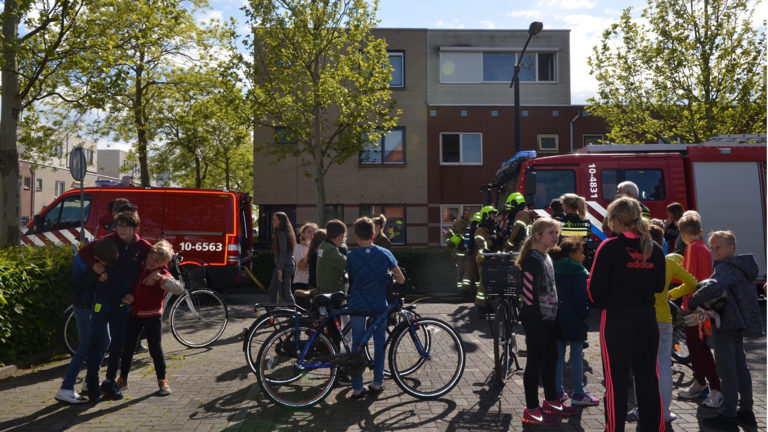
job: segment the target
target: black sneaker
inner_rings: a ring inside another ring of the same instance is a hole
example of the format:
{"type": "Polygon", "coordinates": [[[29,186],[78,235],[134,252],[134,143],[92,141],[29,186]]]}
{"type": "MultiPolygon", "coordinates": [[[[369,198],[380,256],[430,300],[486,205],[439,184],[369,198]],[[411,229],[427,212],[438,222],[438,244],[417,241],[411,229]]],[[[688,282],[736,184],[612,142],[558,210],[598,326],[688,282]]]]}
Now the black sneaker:
{"type": "Polygon", "coordinates": [[[114,380],[108,379],[101,383],[100,389],[101,393],[107,398],[114,400],[119,400],[123,398],[123,394],[117,384],[114,380]]]}
{"type": "Polygon", "coordinates": [[[367,396],[368,395],[368,391],[365,387],[358,393],[353,392],[350,396],[351,399],[361,399],[367,396]]]}
{"type": "Polygon", "coordinates": [[[703,424],[709,427],[721,430],[734,431],[738,431],[737,417],[731,417],[721,414],[710,418],[706,418],[703,420],[703,424]]]}
{"type": "Polygon", "coordinates": [[[736,420],[739,425],[756,427],[757,425],[756,419],[753,410],[745,411],[739,410],[736,415],[736,420]]]}
{"type": "Polygon", "coordinates": [[[368,386],[368,391],[372,396],[376,396],[382,393],[384,389],[382,385],[374,386],[374,384],[372,384],[368,386]]]}

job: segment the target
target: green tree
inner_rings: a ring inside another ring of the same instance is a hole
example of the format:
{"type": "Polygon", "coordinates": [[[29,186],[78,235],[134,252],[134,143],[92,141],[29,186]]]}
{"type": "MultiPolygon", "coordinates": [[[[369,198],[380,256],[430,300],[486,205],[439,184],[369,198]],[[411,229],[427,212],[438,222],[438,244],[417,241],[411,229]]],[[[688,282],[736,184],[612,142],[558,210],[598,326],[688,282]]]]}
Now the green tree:
{"type": "Polygon", "coordinates": [[[0,61],[2,89],[0,115],[0,247],[19,244],[19,156],[17,145],[19,126],[24,110],[37,102],[58,94],[58,88],[65,80],[71,59],[85,49],[83,32],[78,22],[81,11],[90,1],[84,0],[36,1],[28,0],[5,0],[2,15],[2,57],[0,61]]]}
{"type": "Polygon", "coordinates": [[[590,113],[605,119],[609,126],[608,139],[615,142],[635,143],[680,141],[692,143],[704,141],[717,134],[765,133],[766,116],[765,23],[760,31],[753,24],[754,0],[650,0],[642,14],[643,21],[632,19],[631,8],[624,9],[620,20],[603,33],[602,42],[594,48],[589,60],[592,74],[597,78],[599,86],[597,96],[588,100],[590,113]]]}
{"type": "Polygon", "coordinates": [[[378,1],[352,0],[250,0],[244,8],[253,36],[246,42],[253,57],[252,61],[244,60],[250,85],[253,120],[257,126],[271,128],[282,127],[296,145],[258,145],[255,150],[265,152],[276,160],[292,157],[300,159],[306,175],[314,178],[316,193],[317,221],[325,220],[325,176],[332,165],[342,163],[359,152],[366,141],[363,137],[377,138],[396,125],[397,115],[388,85],[391,78],[385,41],[374,39],[370,30],[376,23],[375,17],[378,1]]]}
{"type": "Polygon", "coordinates": [[[93,10],[88,20],[94,31],[101,31],[93,35],[101,49],[93,52],[81,65],[77,81],[70,87],[71,91],[78,92],[84,82],[88,84],[87,98],[83,108],[106,111],[102,124],[105,130],[123,140],[134,142],[140,168],[142,186],[149,186],[150,180],[148,157],[148,146],[156,137],[158,130],[156,115],[165,102],[161,97],[167,94],[161,88],[180,84],[172,80],[178,70],[189,64],[208,61],[208,55],[224,28],[215,25],[207,29],[199,25],[193,15],[208,4],[205,0],[101,0],[99,7],[93,10]]]}

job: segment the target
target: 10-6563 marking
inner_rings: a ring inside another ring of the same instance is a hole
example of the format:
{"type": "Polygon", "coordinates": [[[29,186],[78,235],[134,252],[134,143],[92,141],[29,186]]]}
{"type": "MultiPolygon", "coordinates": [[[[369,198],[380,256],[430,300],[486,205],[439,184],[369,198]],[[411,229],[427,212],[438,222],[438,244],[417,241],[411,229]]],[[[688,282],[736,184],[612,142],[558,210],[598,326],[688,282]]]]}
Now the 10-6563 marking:
{"type": "Polygon", "coordinates": [[[180,242],[180,251],[214,251],[218,252],[223,250],[223,244],[219,242],[180,242]]]}

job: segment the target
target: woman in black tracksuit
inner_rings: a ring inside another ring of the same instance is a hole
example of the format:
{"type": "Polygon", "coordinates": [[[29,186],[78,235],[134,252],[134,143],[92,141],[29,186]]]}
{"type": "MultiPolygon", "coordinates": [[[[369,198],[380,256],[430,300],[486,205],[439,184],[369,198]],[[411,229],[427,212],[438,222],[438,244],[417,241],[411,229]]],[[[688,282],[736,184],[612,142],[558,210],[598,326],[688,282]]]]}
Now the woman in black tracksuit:
{"type": "Polygon", "coordinates": [[[626,413],[628,378],[631,369],[635,381],[638,407],[643,414],[638,420],[641,431],[664,431],[664,425],[658,387],[657,352],[659,339],[654,306],[654,293],[663,291],[665,279],[665,259],[660,247],[654,244],[647,229],[646,223],[642,218],[639,202],[631,198],[619,198],[609,205],[605,219],[608,228],[619,235],[603,242],[597,250],[588,285],[590,298],[597,308],[602,309],[600,329],[600,344],[606,388],[605,401],[606,431],[624,431],[626,413]]]}

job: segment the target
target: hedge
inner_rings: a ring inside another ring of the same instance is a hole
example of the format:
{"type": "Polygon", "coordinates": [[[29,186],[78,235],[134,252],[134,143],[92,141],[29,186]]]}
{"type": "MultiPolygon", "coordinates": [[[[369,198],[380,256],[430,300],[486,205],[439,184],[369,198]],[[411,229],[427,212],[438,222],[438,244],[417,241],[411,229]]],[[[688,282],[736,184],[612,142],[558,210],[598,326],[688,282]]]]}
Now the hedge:
{"type": "Polygon", "coordinates": [[[22,246],[0,249],[0,364],[6,364],[21,358],[29,358],[34,354],[49,351],[53,348],[61,346],[64,311],[71,303],[71,274],[73,255],[71,249],[65,246],[27,247],[22,246]]]}
{"type": "MultiPolygon", "coordinates": [[[[450,251],[446,248],[401,248],[395,247],[392,251],[398,261],[399,265],[406,269],[408,276],[414,283],[418,292],[425,292],[437,287],[447,287],[449,292],[455,290],[455,270],[450,260],[450,251]]],[[[274,267],[273,256],[271,250],[256,250],[254,256],[251,269],[256,277],[266,286],[270,283],[274,267]]]]}

